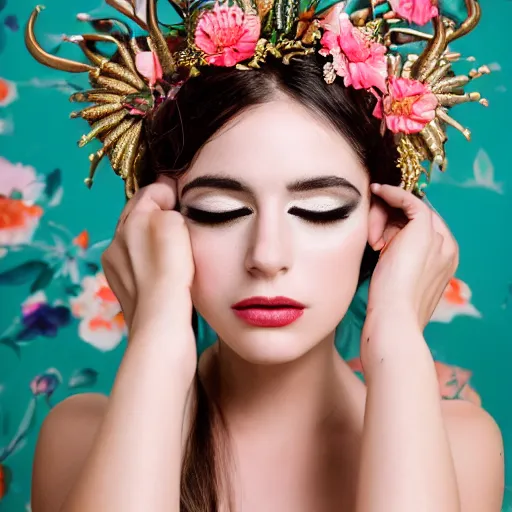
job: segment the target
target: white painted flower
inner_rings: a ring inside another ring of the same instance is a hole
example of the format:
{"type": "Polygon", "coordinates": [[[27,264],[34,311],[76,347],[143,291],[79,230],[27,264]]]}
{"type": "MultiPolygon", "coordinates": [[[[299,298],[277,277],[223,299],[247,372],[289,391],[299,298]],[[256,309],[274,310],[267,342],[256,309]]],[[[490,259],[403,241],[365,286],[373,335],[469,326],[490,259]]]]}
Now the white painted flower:
{"type": "Polygon", "coordinates": [[[43,194],[45,187],[44,181],[39,179],[34,168],[20,163],[15,164],[0,156],[0,195],[10,197],[15,192],[19,192],[24,203],[28,205],[33,205],[43,194]]]}
{"type": "Polygon", "coordinates": [[[116,348],[126,334],[126,324],[118,301],[108,284],[104,274],[100,272],[94,276],[87,276],[82,281],[82,293],[71,300],[71,310],[74,316],[81,319],[79,326],[79,336],[85,341],[101,351],[108,351],[116,348]]]}
{"type": "Polygon", "coordinates": [[[452,278],[444,292],[442,297],[431,319],[432,322],[448,323],[452,321],[455,316],[468,316],[477,318],[481,318],[481,314],[471,302],[472,293],[468,285],[459,279],[452,278]]]}

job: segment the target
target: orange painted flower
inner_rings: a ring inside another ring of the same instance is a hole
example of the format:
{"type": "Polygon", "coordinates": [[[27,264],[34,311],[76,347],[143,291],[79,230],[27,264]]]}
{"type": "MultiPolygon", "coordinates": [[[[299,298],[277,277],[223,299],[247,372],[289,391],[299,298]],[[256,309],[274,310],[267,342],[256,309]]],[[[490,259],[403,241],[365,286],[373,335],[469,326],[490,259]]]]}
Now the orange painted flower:
{"type": "Polygon", "coordinates": [[[30,241],[43,213],[43,209],[36,205],[31,206],[19,199],[13,199],[0,196],[0,245],[5,246],[18,245],[30,241]]]}
{"type": "Polygon", "coordinates": [[[73,239],[73,243],[77,246],[84,250],[86,250],[89,246],[89,241],[90,241],[88,232],[85,230],[73,239]]]}
{"type": "Polygon", "coordinates": [[[99,350],[106,351],[116,348],[126,333],[126,324],[118,300],[110,288],[103,273],[99,273],[94,276],[87,276],[82,281],[83,292],[75,298],[71,299],[71,309],[74,316],[81,319],[79,327],[79,336],[99,350]]]}
{"type": "Polygon", "coordinates": [[[439,303],[431,318],[432,322],[450,323],[454,317],[461,315],[480,318],[481,314],[471,302],[472,293],[468,285],[460,279],[452,278],[447,286],[439,303]]]}
{"type": "Polygon", "coordinates": [[[0,107],[4,107],[16,100],[18,96],[17,93],[16,85],[12,82],[2,78],[0,78],[0,107]]]}

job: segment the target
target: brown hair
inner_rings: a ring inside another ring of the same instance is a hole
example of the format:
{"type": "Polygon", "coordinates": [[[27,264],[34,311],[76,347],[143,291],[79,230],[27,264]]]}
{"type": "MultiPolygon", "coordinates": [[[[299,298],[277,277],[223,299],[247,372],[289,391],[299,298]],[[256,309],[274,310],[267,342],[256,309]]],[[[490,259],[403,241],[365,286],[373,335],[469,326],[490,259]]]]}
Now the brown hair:
{"type": "MultiPolygon", "coordinates": [[[[158,174],[174,172],[176,176],[186,171],[196,154],[211,137],[230,120],[248,108],[274,99],[277,93],[286,94],[325,119],[349,141],[374,182],[398,185],[401,179],[396,163],[398,155],[390,134],[380,135],[380,122],[371,115],[376,100],[366,92],[344,87],[340,78],[332,86],[325,83],[322,72],[323,58],[315,55],[295,60],[288,65],[271,57],[259,71],[248,71],[210,66],[202,70],[199,76],[186,82],[174,100],[167,100],[159,108],[148,124],[149,165],[141,174],[141,186],[153,182],[158,174]]],[[[196,394],[194,418],[183,461],[181,489],[181,512],[216,512],[219,508],[220,490],[222,486],[219,469],[226,473],[227,460],[226,455],[227,434],[222,417],[213,397],[208,396],[204,385],[196,373],[196,394]]],[[[370,275],[379,256],[368,246],[363,257],[360,276],[360,282],[370,275]]]]}

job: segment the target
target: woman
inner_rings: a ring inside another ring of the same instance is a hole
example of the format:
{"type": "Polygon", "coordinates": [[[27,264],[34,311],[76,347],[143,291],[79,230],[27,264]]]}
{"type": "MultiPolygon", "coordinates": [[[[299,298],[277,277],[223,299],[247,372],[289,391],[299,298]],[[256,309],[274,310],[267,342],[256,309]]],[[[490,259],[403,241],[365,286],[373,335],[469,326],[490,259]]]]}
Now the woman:
{"type": "MultiPolygon", "coordinates": [[[[334,56],[332,36],[348,19],[337,11],[322,24],[321,52],[304,52],[286,62],[278,52],[266,56],[260,70],[252,71],[226,63],[228,57],[242,62],[241,52],[216,48],[210,59],[143,118],[148,147],[143,165],[125,168],[129,192],[144,184],[128,202],[103,261],[106,275],[122,306],[129,329],[129,343],[110,396],[82,395],[67,400],[52,410],[41,430],[34,467],[33,512],[136,511],[392,511],[499,512],[503,488],[502,441],[496,423],[481,409],[464,402],[440,400],[434,365],[422,332],[458,263],[457,246],[444,222],[417,197],[397,185],[413,188],[417,181],[408,171],[394,122],[411,136],[410,123],[422,123],[413,116],[404,120],[404,107],[420,100],[416,96],[399,107],[377,91],[382,75],[343,70],[344,80],[330,80],[326,56],[334,56]],[[334,349],[335,329],[345,315],[360,281],[372,272],[367,317],[360,341],[366,386],[359,381],[334,349]],[[194,307],[216,333],[219,339],[198,358],[191,319],[194,307]],[[375,80],[371,87],[355,87],[356,78],[375,80]],[[134,395],[132,383],[136,373],[139,384],[134,395]],[[380,116],[389,128],[383,137],[380,116]]],[[[206,31],[225,16],[247,31],[249,15],[219,4],[200,13],[196,26],[206,31]]],[[[169,55],[157,45],[145,77],[158,76],[169,55]]],[[[432,120],[424,111],[422,130],[432,120]]],[[[443,152],[427,146],[436,157],[443,152]]],[[[151,1],[147,19],[154,15],[151,1]]],[[[420,95],[425,104],[434,99],[420,95]]],[[[151,99],[162,99],[158,90],[151,99]]]]}

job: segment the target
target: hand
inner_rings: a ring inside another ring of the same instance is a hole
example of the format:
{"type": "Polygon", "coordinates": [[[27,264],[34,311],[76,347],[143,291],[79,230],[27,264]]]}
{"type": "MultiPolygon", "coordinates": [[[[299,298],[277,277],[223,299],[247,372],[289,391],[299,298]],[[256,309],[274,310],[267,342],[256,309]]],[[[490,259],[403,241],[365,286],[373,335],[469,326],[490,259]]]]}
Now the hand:
{"type": "Polygon", "coordinates": [[[190,288],[194,273],[193,261],[188,230],[180,213],[173,210],[176,203],[176,185],[174,180],[161,176],[156,182],[142,189],[128,202],[120,217],[112,243],[103,254],[102,261],[106,277],[109,284],[120,303],[128,327],[131,331],[135,318],[138,325],[144,326],[156,319],[168,326],[181,322],[183,326],[190,326],[192,307],[190,295],[190,288]]]}
{"type": "Polygon", "coordinates": [[[373,193],[394,209],[399,209],[404,213],[403,222],[393,223],[388,221],[384,231],[370,228],[369,242],[373,249],[381,251],[380,258],[371,280],[369,293],[367,327],[374,330],[379,322],[387,317],[392,317],[394,321],[404,321],[408,315],[422,332],[429,321],[449,281],[454,274],[458,265],[458,247],[448,228],[441,218],[423,202],[409,192],[389,185],[372,185],[373,193]]]}

